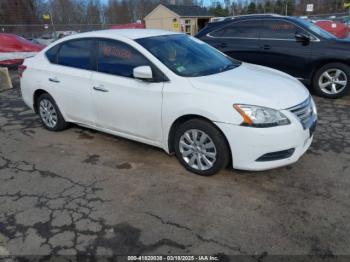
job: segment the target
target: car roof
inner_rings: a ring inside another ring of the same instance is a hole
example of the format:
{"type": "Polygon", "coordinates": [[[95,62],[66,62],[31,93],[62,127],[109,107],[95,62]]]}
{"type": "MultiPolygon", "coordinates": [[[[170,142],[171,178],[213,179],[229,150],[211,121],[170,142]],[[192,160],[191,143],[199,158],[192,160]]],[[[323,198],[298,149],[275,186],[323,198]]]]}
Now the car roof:
{"type": "Polygon", "coordinates": [[[250,20],[263,19],[279,19],[294,20],[298,20],[290,16],[286,16],[275,14],[253,14],[249,15],[243,15],[239,16],[227,17],[220,21],[214,21],[209,24],[211,24],[215,25],[216,24],[228,24],[234,21],[250,20]]]}
{"type": "Polygon", "coordinates": [[[83,33],[76,34],[68,37],[63,38],[66,39],[73,39],[83,37],[121,37],[134,40],[136,39],[167,35],[179,34],[181,33],[178,33],[164,30],[152,29],[109,29],[107,30],[102,30],[83,33]]]}
{"type": "Polygon", "coordinates": [[[279,15],[275,14],[252,14],[250,15],[244,15],[240,16],[228,17],[225,20],[221,21],[215,21],[208,24],[209,25],[210,25],[212,30],[218,27],[228,25],[234,22],[242,21],[246,21],[260,19],[258,20],[270,19],[274,19],[287,20],[292,21],[299,24],[301,19],[296,17],[279,15]]]}

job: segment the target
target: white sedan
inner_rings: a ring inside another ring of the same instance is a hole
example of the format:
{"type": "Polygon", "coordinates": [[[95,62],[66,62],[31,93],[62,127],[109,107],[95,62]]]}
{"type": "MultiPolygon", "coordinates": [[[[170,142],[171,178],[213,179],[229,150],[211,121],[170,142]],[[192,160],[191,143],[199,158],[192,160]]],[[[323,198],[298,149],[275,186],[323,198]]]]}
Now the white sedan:
{"type": "Polygon", "coordinates": [[[231,164],[233,168],[247,170],[265,170],[295,163],[305,153],[312,141],[317,119],[316,107],[308,91],[299,81],[288,75],[275,70],[233,60],[210,46],[192,37],[182,34],[159,30],[108,30],[78,34],[61,39],[48,47],[34,57],[26,60],[20,68],[22,96],[26,104],[40,115],[44,127],[51,131],[59,131],[68,127],[68,123],[73,123],[162,148],[169,154],[175,153],[180,162],[189,170],[199,175],[212,175],[231,164]]]}

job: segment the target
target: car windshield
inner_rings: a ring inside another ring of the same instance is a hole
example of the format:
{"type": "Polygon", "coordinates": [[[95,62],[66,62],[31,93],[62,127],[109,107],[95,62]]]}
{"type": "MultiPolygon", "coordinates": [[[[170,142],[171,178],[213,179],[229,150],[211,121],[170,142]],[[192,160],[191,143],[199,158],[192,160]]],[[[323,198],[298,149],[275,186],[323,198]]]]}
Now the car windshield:
{"type": "Polygon", "coordinates": [[[235,68],[241,64],[241,63],[228,57],[200,40],[181,34],[175,34],[173,35],[168,35],[145,38],[135,40],[141,45],[149,51],[171,70],[178,75],[186,77],[196,77],[214,74],[235,68]]]}
{"type": "Polygon", "coordinates": [[[328,39],[332,39],[336,38],[335,36],[318,26],[313,23],[303,19],[299,19],[300,22],[305,26],[312,32],[324,38],[328,39]]]}

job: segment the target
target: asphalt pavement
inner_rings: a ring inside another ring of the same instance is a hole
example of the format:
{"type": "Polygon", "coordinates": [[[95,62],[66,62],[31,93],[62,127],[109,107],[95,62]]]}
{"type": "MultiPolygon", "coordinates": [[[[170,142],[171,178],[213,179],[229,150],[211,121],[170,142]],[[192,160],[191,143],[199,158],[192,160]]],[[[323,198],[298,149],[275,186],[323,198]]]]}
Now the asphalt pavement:
{"type": "Polygon", "coordinates": [[[197,254],[246,255],[259,262],[269,255],[313,255],[323,258],[350,254],[350,97],[337,100],[316,99],[320,118],[314,141],[309,151],[295,165],[264,172],[246,172],[228,169],[213,177],[200,177],[185,171],[175,158],[156,148],[76,126],[63,132],[53,133],[42,128],[38,117],[22,103],[17,76],[13,73],[14,89],[0,93],[0,255],[35,255],[62,254],[69,255],[82,254],[86,255],[181,254],[197,254]]]}

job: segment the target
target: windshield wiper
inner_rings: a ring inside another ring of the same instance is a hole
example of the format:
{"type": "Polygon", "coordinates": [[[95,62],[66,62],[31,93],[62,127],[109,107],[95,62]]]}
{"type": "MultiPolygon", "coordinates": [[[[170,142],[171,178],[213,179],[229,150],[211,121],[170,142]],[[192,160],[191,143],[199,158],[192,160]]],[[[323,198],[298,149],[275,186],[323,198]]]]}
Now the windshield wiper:
{"type": "Polygon", "coordinates": [[[233,64],[229,64],[229,65],[224,66],[220,68],[219,72],[227,71],[232,69],[236,67],[237,66],[233,64]]]}

